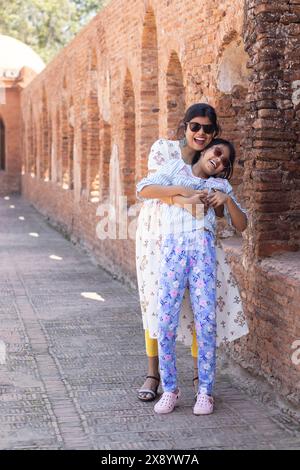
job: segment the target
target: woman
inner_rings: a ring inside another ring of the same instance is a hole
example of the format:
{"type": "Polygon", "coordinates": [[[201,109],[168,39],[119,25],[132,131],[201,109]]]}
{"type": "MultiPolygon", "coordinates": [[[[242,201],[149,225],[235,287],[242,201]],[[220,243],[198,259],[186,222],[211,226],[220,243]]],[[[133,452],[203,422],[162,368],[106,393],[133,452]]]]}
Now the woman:
{"type": "MultiPolygon", "coordinates": [[[[142,314],[148,360],[148,371],[146,379],[138,394],[138,398],[143,401],[153,401],[156,397],[159,383],[158,350],[157,342],[158,324],[157,298],[160,258],[160,239],[155,236],[160,216],[162,201],[155,199],[143,205],[141,209],[138,221],[136,243],[136,256],[137,274],[142,314]]],[[[186,163],[190,165],[218,134],[220,130],[214,108],[207,104],[199,103],[193,105],[186,111],[181,128],[184,132],[183,138],[177,141],[159,140],[154,143],[149,154],[148,167],[149,172],[155,171],[172,159],[182,159],[186,163]],[[184,123],[193,123],[188,125],[184,123]]],[[[217,318],[217,346],[223,340],[234,340],[248,333],[248,328],[243,316],[239,293],[222,249],[217,248],[217,306],[216,310],[217,318]],[[232,310],[233,302],[227,300],[237,298],[236,308],[232,310]]],[[[194,360],[194,379],[196,391],[198,389],[197,358],[197,341],[194,333],[193,314],[188,294],[184,298],[180,314],[180,326],[178,332],[178,338],[186,344],[192,344],[192,356],[194,360]]],[[[191,189],[185,194],[173,197],[171,203],[183,205],[191,202],[191,189]]],[[[216,215],[223,216],[222,208],[216,210],[216,215]]]]}

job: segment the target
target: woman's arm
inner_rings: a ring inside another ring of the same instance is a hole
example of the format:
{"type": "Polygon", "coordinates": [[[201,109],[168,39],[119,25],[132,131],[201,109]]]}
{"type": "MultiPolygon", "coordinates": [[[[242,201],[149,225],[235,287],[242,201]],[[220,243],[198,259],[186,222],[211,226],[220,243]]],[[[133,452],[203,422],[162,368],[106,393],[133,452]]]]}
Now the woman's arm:
{"type": "Polygon", "coordinates": [[[203,190],[198,192],[199,193],[189,197],[178,195],[164,198],[160,198],[161,201],[169,205],[174,205],[183,208],[189,212],[195,217],[201,219],[203,218],[203,214],[206,214],[208,208],[206,199],[207,195],[207,190],[203,190]]]}
{"type": "MultiPolygon", "coordinates": [[[[192,205],[203,204],[204,206],[204,213],[206,214],[208,207],[207,200],[208,190],[203,190],[199,193],[199,197],[197,199],[193,199],[193,197],[188,198],[184,196],[178,195],[170,197],[160,197],[159,199],[163,202],[169,205],[176,205],[184,208],[184,206],[188,205],[188,206],[192,205]]],[[[224,217],[224,205],[215,208],[214,209],[216,216],[221,218],[224,217]]]]}
{"type": "Polygon", "coordinates": [[[138,194],[144,198],[159,199],[180,195],[186,197],[190,197],[195,195],[201,193],[201,191],[195,190],[187,187],[171,185],[167,186],[151,184],[144,187],[138,194]]]}

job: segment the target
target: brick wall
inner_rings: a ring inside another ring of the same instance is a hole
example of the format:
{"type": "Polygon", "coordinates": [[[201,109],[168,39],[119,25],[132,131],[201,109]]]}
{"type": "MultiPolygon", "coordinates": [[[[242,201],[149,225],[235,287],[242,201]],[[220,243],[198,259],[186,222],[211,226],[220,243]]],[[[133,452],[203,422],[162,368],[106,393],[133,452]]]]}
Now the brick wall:
{"type": "Polygon", "coordinates": [[[17,88],[10,87],[4,89],[5,97],[4,102],[0,103],[0,118],[2,122],[2,139],[4,140],[4,144],[2,147],[2,152],[4,152],[5,158],[1,158],[4,163],[5,169],[0,170],[0,196],[4,196],[12,192],[20,192],[21,174],[21,155],[20,138],[21,134],[20,105],[20,90],[17,88]]]}
{"type": "MultiPolygon", "coordinates": [[[[19,193],[21,190],[21,173],[26,171],[22,166],[23,151],[22,142],[26,140],[25,134],[29,132],[25,127],[22,119],[20,103],[20,98],[21,90],[29,84],[32,79],[36,76],[36,72],[26,66],[19,71],[15,70],[7,69],[0,63],[0,129],[1,134],[0,145],[0,196],[5,196],[11,193],[19,193]]],[[[33,148],[30,153],[33,162],[33,148]]],[[[31,129],[31,135],[34,135],[31,129]]],[[[34,162],[37,160],[35,156],[34,162]]],[[[46,127],[44,127],[47,133],[46,127]]],[[[25,158],[23,163],[25,164],[25,158]]]]}
{"type": "Polygon", "coordinates": [[[174,138],[177,124],[187,106],[197,101],[207,101],[217,109],[225,138],[233,140],[239,153],[233,181],[236,192],[250,211],[249,227],[243,239],[237,241],[239,248],[227,248],[240,283],[251,330],[249,337],[231,347],[230,351],[240,363],[276,382],[281,393],[291,396],[299,386],[295,379],[299,374],[299,366],[292,363],[289,353],[293,341],[300,339],[299,314],[292,297],[299,286],[299,280],[289,273],[289,258],[277,253],[291,251],[297,260],[299,238],[299,97],[298,93],[299,59],[297,44],[299,29],[299,1],[284,2],[249,0],[190,2],[189,7],[181,0],[129,0],[124,11],[124,1],[112,0],[109,6],[96,17],[48,66],[22,93],[24,164],[26,171],[22,178],[23,194],[54,223],[93,253],[100,264],[120,276],[135,281],[134,241],[130,240],[99,240],[99,214],[97,210],[99,203],[114,201],[117,195],[126,195],[130,206],[135,200],[135,181],[146,173],[148,153],[151,145],[159,136],[174,138]],[[269,254],[281,266],[272,268],[260,260],[269,254]],[[276,346],[279,336],[284,344],[284,354],[276,346]],[[285,302],[285,320],[280,320],[282,302],[285,302]],[[272,269],[278,269],[278,278],[273,278],[272,269]],[[282,281],[289,287],[282,293],[282,281]]]}
{"type": "Polygon", "coordinates": [[[300,253],[289,252],[264,259],[259,263],[250,263],[243,251],[241,243],[234,238],[224,241],[223,245],[241,290],[241,294],[246,311],[250,332],[247,336],[225,348],[235,360],[252,373],[265,378],[273,387],[274,391],[288,399],[292,405],[299,408],[300,400],[299,390],[300,386],[300,317],[299,313],[300,289],[300,253]]]}
{"type": "Polygon", "coordinates": [[[299,249],[300,223],[299,198],[299,174],[300,90],[299,20],[300,14],[300,2],[296,0],[284,2],[249,0],[246,3],[245,41],[247,53],[249,53],[252,73],[247,100],[247,125],[245,145],[248,155],[246,180],[249,186],[249,196],[254,212],[252,230],[252,248],[257,254],[262,256],[285,250],[294,251],[299,249]]]}

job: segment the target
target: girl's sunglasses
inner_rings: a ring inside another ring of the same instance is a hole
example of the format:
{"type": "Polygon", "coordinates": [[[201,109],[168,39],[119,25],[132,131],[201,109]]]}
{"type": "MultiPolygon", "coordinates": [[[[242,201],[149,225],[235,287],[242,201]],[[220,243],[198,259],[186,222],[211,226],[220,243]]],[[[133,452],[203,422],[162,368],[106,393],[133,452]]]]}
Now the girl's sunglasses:
{"type": "Polygon", "coordinates": [[[197,132],[202,128],[205,134],[212,134],[215,130],[215,126],[212,124],[200,124],[196,122],[193,122],[189,121],[184,124],[188,125],[191,132],[197,132]]]}
{"type": "Polygon", "coordinates": [[[220,158],[221,161],[224,167],[225,168],[229,168],[231,164],[230,159],[229,159],[223,155],[223,153],[222,149],[216,146],[217,147],[213,147],[213,150],[214,156],[220,158]]]}

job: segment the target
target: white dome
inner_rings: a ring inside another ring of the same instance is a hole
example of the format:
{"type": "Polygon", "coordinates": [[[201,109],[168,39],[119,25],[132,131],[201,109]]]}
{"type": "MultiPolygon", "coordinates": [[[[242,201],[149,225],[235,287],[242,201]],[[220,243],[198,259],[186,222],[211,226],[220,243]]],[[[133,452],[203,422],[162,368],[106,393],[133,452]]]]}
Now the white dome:
{"type": "Polygon", "coordinates": [[[0,35],[0,69],[4,69],[15,70],[19,71],[25,66],[31,69],[37,73],[39,73],[45,68],[45,64],[38,54],[34,52],[31,48],[22,42],[14,38],[4,35],[0,35]]]}

